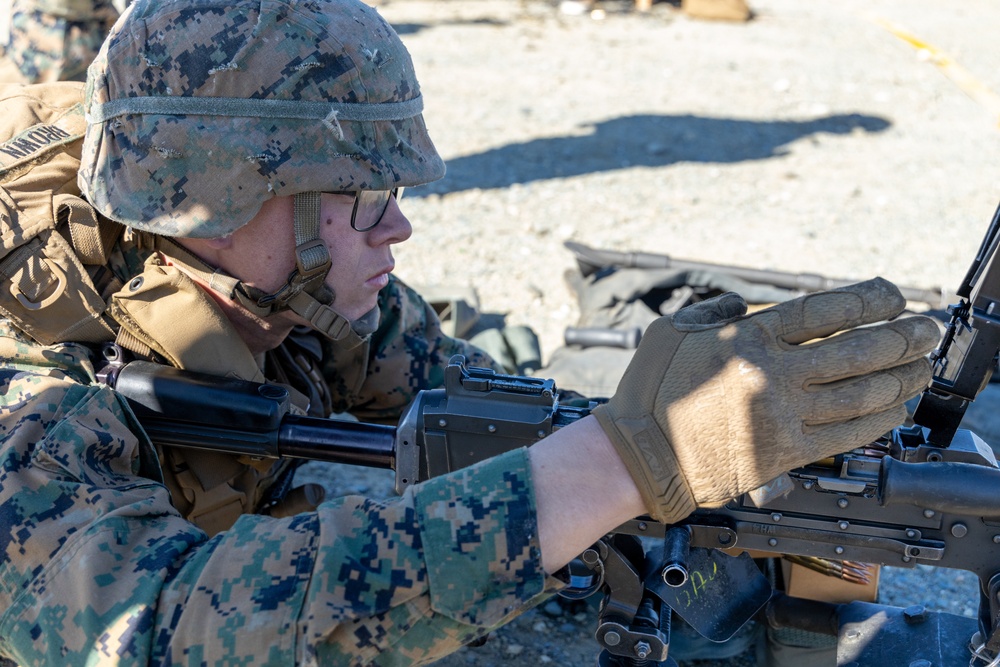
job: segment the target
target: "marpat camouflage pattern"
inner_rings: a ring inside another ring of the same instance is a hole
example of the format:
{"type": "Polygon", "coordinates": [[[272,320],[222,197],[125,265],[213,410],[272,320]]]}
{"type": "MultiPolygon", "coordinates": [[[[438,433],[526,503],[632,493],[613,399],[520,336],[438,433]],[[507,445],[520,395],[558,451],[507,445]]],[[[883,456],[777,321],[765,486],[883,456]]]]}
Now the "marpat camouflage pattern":
{"type": "Polygon", "coordinates": [[[36,83],[54,81],[85,81],[88,67],[98,53],[102,43],[120,13],[112,4],[103,0],[14,0],[5,4],[9,12],[6,31],[0,30],[0,82],[21,83],[36,83]]]}
{"type": "Polygon", "coordinates": [[[361,2],[326,0],[249,2],[141,0],[130,7],[116,25],[90,70],[86,108],[90,124],[84,144],[79,187],[104,215],[135,228],[167,236],[210,238],[225,236],[246,223],[269,197],[307,192],[349,192],[390,189],[430,182],[444,176],[444,166],[430,139],[421,114],[422,100],[410,56],[389,24],[373,8],[361,2]]]}
{"type": "MultiPolygon", "coordinates": [[[[316,512],[283,519],[246,515],[212,540],[178,514],[158,481],[155,454],[122,399],[97,382],[88,349],[74,343],[42,348],[0,320],[0,513],[4,518],[0,637],[0,653],[22,665],[145,664],[367,664],[419,664],[437,659],[546,598],[560,585],[542,572],[529,465],[522,450],[414,487],[404,497],[385,502],[349,496],[322,504],[316,512]]],[[[376,386],[383,362],[394,376],[402,365],[398,352],[410,346],[418,349],[405,372],[377,390],[360,383],[367,410],[388,416],[394,408],[377,406],[376,396],[404,404],[408,395],[433,382],[451,351],[477,352],[458,341],[418,341],[420,330],[438,330],[422,318],[430,307],[410,308],[420,300],[395,280],[382,300],[396,305],[372,347],[367,367],[376,386]]],[[[339,406],[352,399],[336,394],[339,406]]]]}
{"type": "MultiPolygon", "coordinates": [[[[97,380],[95,351],[71,339],[46,347],[0,318],[0,551],[0,655],[27,666],[115,664],[363,665],[420,664],[438,659],[546,598],[561,585],[542,570],[530,465],[523,449],[413,487],[404,496],[386,501],[344,496],[285,519],[248,514],[212,537],[182,516],[172,502],[156,452],[124,400],[97,380]]],[[[394,188],[438,179],[445,171],[422,122],[420,93],[406,49],[376,10],[356,0],[270,0],[260,1],[142,0],[122,15],[91,70],[85,97],[88,127],[79,182],[92,202],[110,217],[132,227],[101,261],[86,267],[101,299],[105,301],[158,260],[142,232],[216,238],[243,226],[269,197],[302,193],[394,188]]],[[[363,419],[393,421],[419,391],[440,385],[449,357],[460,352],[476,365],[494,366],[490,358],[466,343],[445,336],[433,308],[394,277],[380,295],[380,327],[360,345],[340,344],[314,333],[325,404],[363,419]]],[[[217,348],[256,362],[234,328],[217,348]]]]}

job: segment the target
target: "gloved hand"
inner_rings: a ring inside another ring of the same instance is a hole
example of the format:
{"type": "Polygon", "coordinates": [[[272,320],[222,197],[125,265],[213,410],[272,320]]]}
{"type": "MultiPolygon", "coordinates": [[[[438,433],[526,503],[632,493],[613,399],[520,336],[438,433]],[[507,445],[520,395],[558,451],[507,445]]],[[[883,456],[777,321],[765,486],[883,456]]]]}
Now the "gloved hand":
{"type": "Polygon", "coordinates": [[[761,486],[785,471],[871,442],[906,419],[904,402],[922,390],[932,377],[927,355],[940,339],[936,322],[922,315],[885,322],[901,313],[906,301],[890,282],[878,278],[836,290],[807,295],[746,316],[746,302],[733,292],[688,307],[650,324],[612,399],[593,411],[634,479],[653,519],[673,524],[699,507],[719,506],[738,495],[761,486]]]}

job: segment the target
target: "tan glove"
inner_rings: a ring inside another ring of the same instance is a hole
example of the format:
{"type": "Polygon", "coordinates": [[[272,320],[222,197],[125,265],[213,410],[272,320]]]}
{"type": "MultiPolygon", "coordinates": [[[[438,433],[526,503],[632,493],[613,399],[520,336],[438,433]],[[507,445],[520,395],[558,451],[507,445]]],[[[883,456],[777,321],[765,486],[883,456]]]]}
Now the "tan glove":
{"type": "Polygon", "coordinates": [[[593,412],[629,470],[653,519],[672,524],[701,506],[719,506],[737,495],[761,486],[787,470],[869,443],[906,419],[904,402],[924,388],[932,376],[926,356],[938,342],[940,332],[934,321],[921,315],[884,322],[902,312],[906,302],[890,282],[878,278],[836,290],[807,295],[746,316],[746,302],[733,292],[683,309],[650,324],[612,399],[593,412]]]}

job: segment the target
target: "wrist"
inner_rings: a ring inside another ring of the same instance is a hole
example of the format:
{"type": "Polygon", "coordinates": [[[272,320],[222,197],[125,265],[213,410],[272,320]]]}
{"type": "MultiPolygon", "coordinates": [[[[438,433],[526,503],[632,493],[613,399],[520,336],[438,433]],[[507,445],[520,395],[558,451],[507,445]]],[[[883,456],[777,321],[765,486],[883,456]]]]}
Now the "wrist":
{"type": "Polygon", "coordinates": [[[672,524],[686,517],[697,508],[694,496],[671,446],[659,425],[650,415],[626,418],[616,416],[608,406],[601,405],[593,413],[601,428],[608,444],[616,454],[620,463],[626,470],[642,498],[647,513],[661,523],[672,524]]]}
{"type": "Polygon", "coordinates": [[[593,431],[587,452],[595,463],[602,481],[608,489],[609,496],[619,498],[622,502],[624,512],[628,514],[625,520],[647,513],[647,505],[642,496],[641,490],[626,465],[619,450],[595,416],[586,420],[593,431]]]}
{"type": "Polygon", "coordinates": [[[535,491],[544,569],[549,573],[554,572],[606,534],[628,520],[645,513],[645,505],[637,488],[611,443],[595,419],[589,416],[557,431],[528,449],[535,491]]]}

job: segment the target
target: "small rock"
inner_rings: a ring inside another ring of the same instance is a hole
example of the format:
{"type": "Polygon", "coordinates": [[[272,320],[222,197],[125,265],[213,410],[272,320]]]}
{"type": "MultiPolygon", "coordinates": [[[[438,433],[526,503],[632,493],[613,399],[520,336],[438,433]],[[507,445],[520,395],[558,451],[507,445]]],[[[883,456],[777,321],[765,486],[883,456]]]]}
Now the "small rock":
{"type": "Polygon", "coordinates": [[[542,609],[543,613],[549,616],[553,617],[557,617],[562,616],[563,612],[562,608],[557,601],[549,601],[542,609]]]}
{"type": "Polygon", "coordinates": [[[580,16],[590,10],[588,3],[582,2],[575,0],[565,0],[559,4],[559,11],[564,14],[574,16],[580,16]]]}
{"type": "Polygon", "coordinates": [[[510,656],[517,656],[521,654],[524,650],[523,646],[519,644],[509,644],[505,650],[506,654],[510,656]]]}

